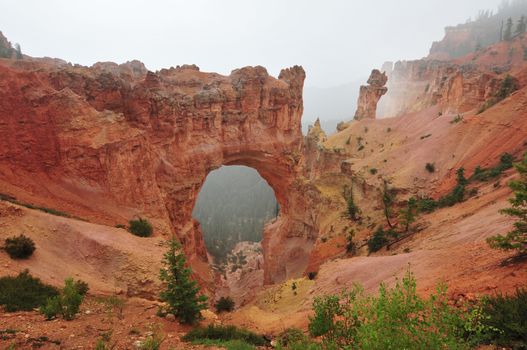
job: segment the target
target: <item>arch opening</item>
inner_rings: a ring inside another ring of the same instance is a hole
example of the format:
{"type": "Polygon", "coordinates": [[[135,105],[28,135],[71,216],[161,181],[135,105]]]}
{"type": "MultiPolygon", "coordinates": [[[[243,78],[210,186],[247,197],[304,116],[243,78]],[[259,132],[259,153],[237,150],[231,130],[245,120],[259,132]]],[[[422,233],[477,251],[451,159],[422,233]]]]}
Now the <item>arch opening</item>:
{"type": "Polygon", "coordinates": [[[224,273],[227,266],[232,270],[236,266],[241,269],[246,261],[243,249],[258,252],[261,256],[261,247],[260,243],[263,237],[264,225],[278,217],[280,208],[273,189],[255,168],[242,165],[224,165],[208,174],[200,190],[192,212],[192,217],[200,223],[205,245],[215,268],[224,273]]]}

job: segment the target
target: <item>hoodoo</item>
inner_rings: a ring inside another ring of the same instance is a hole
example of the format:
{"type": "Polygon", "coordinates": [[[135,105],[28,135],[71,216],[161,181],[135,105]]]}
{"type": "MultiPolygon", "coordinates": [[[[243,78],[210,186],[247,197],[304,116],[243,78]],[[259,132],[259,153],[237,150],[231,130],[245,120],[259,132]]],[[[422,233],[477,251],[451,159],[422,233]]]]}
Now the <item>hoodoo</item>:
{"type": "Polygon", "coordinates": [[[364,85],[360,87],[360,92],[357,105],[357,108],[354,119],[356,120],[367,119],[375,119],[376,115],[377,105],[380,99],[389,90],[385,86],[388,80],[386,73],[382,73],[377,69],[373,69],[367,83],[369,85],[364,85]]]}

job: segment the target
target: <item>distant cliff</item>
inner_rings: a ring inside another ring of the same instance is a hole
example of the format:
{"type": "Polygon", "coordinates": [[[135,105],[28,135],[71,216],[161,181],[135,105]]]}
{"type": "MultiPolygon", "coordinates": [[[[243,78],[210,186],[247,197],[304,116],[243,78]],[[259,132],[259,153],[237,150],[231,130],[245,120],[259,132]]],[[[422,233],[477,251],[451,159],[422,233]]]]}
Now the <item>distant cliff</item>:
{"type": "Polygon", "coordinates": [[[443,39],[432,44],[428,58],[432,59],[447,60],[457,58],[498,42],[502,39],[508,17],[513,20],[513,36],[518,21],[522,15],[527,15],[527,1],[523,0],[519,0],[511,2],[503,3],[496,13],[489,11],[481,11],[475,20],[471,20],[466,23],[448,27],[445,28],[445,34],[443,39]]]}

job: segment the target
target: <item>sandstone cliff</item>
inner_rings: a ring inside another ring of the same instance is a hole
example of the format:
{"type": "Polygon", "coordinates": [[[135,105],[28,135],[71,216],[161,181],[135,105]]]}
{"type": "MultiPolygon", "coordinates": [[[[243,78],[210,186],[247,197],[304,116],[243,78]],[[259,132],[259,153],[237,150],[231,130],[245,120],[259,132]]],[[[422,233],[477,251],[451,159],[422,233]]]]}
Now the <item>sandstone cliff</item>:
{"type": "Polygon", "coordinates": [[[479,51],[462,57],[455,60],[445,61],[426,59],[411,61],[400,61],[395,63],[392,70],[387,70],[388,78],[388,93],[379,101],[378,114],[383,117],[390,117],[403,115],[436,105],[440,106],[442,113],[462,113],[479,108],[496,93],[501,81],[508,75],[524,76],[519,72],[525,68],[523,54],[523,48],[527,42],[527,38],[519,37],[511,42],[501,42],[495,45],[484,48],[479,51]]]}
{"type": "MultiPolygon", "coordinates": [[[[270,77],[264,67],[248,67],[235,70],[228,76],[200,72],[196,66],[184,66],[149,73],[139,61],[121,65],[102,63],[87,67],[58,64],[52,60],[26,59],[21,61],[0,60],[0,153],[0,177],[2,191],[24,201],[49,206],[95,222],[116,225],[138,215],[152,219],[158,235],[169,236],[175,234],[183,244],[195,270],[204,281],[212,281],[199,225],[191,216],[193,205],[208,172],[222,165],[238,164],[255,167],[274,189],[282,209],[277,225],[283,235],[292,235],[298,225],[295,179],[302,145],[300,122],[302,111],[302,88],[305,75],[301,66],[283,70],[278,79],[270,77]]],[[[289,267],[287,261],[274,261],[280,269],[289,267]]]]}

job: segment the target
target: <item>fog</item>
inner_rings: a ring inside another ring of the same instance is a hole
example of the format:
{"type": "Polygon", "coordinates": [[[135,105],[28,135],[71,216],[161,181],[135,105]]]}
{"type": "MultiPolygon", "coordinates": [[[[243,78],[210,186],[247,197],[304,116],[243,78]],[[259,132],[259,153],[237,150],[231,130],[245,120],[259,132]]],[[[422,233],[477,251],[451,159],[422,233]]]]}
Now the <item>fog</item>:
{"type": "Polygon", "coordinates": [[[348,118],[353,115],[358,84],[366,79],[371,69],[388,60],[413,59],[426,56],[432,41],[442,39],[444,27],[464,22],[482,9],[495,9],[500,0],[367,0],[362,1],[340,0],[317,1],[313,0],[191,0],[111,0],[70,1],[66,0],[1,0],[0,5],[0,29],[11,41],[20,43],[24,52],[29,55],[58,57],[73,63],[90,65],[98,61],[112,61],[120,63],[135,59],[142,60],[151,71],[186,63],[195,63],[204,71],[211,71],[227,74],[233,69],[249,65],[263,65],[276,76],[282,68],[298,64],[303,66],[307,72],[304,122],[313,121],[317,115],[325,119],[348,118]]]}
{"type": "Polygon", "coordinates": [[[431,41],[441,39],[444,26],[463,22],[481,9],[497,8],[498,0],[370,0],[366,1],[334,0],[319,1],[293,0],[195,0],[191,1],[171,0],[111,0],[70,1],[66,0],[1,0],[0,5],[0,28],[11,41],[19,42],[26,53],[36,56],[54,56],[76,63],[90,65],[98,61],[124,62],[134,58],[141,60],[152,70],[184,63],[195,63],[204,70],[228,73],[234,68],[250,65],[263,65],[273,74],[277,74],[281,68],[297,64],[303,65],[308,73],[306,86],[327,87],[347,83],[385,61],[426,56],[431,41]]]}

